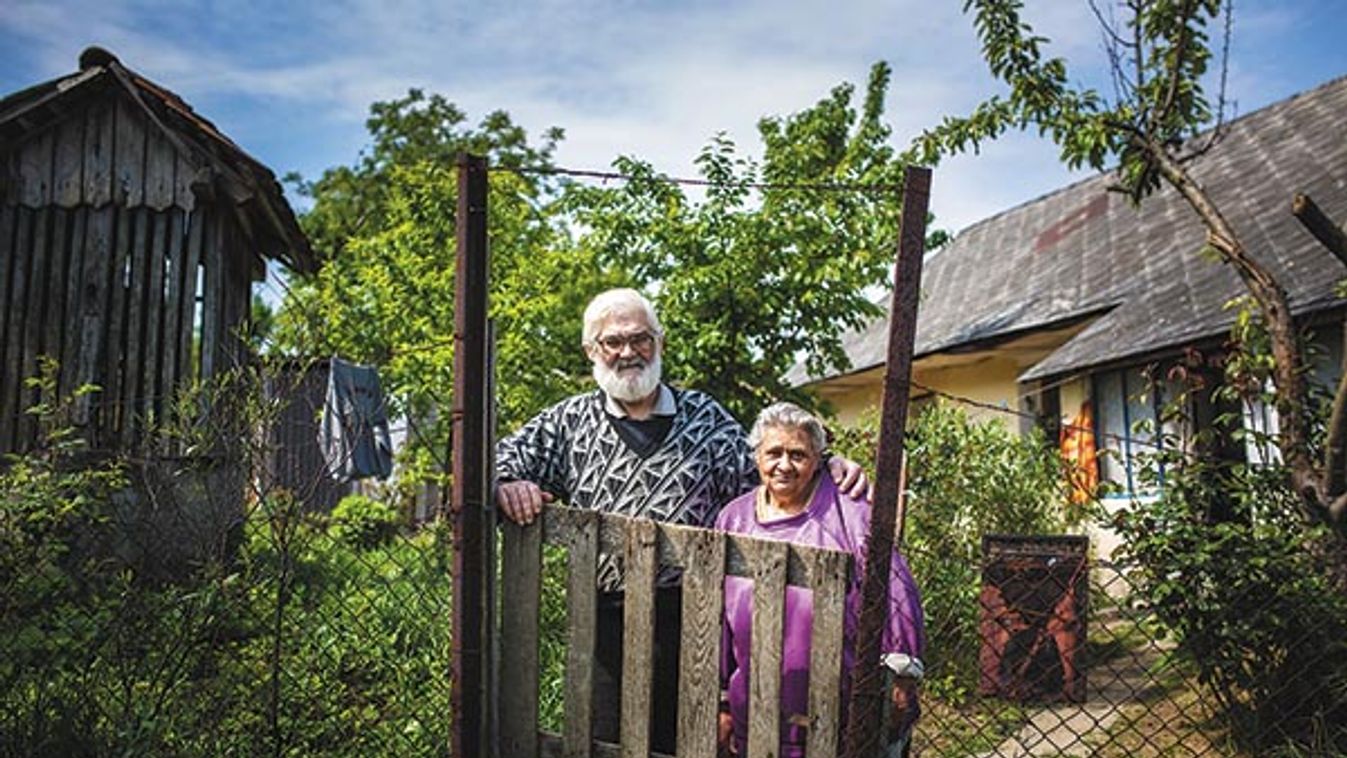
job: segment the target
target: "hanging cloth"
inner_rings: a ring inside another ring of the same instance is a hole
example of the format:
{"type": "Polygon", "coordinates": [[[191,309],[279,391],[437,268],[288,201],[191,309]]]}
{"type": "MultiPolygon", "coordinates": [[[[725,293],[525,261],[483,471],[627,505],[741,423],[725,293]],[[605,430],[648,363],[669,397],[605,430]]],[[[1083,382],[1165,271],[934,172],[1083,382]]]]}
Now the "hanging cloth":
{"type": "Polygon", "coordinates": [[[356,364],[334,357],[330,361],[329,380],[319,434],[319,443],[324,455],[329,474],[338,481],[347,481],[375,476],[382,480],[388,478],[392,471],[392,447],[389,428],[377,371],[374,367],[356,364]]]}
{"type": "Polygon", "coordinates": [[[1079,413],[1060,431],[1060,453],[1066,464],[1071,504],[1082,506],[1095,498],[1098,485],[1098,469],[1096,443],[1090,401],[1082,403],[1079,413]]]}

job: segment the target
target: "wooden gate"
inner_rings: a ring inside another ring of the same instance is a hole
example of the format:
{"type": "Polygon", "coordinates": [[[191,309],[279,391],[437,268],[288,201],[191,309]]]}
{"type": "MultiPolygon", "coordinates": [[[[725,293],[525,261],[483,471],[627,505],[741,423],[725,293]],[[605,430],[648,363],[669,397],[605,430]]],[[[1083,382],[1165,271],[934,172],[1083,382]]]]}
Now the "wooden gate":
{"type": "Polygon", "coordinates": [[[724,577],[731,575],[754,579],[748,755],[768,756],[778,753],[780,672],[786,585],[794,585],[814,592],[809,704],[809,755],[834,755],[838,748],[844,604],[852,556],[845,553],[563,507],[550,507],[532,526],[503,525],[500,660],[498,687],[498,754],[504,758],[607,756],[649,757],[648,728],[651,719],[673,716],[650,713],[655,578],[661,565],[679,566],[684,574],[677,740],[679,758],[715,758],[724,577]],[[622,555],[626,588],[624,607],[625,632],[620,746],[591,740],[591,705],[597,605],[596,575],[599,554],[622,555]],[[567,718],[563,735],[539,730],[539,633],[542,544],[562,545],[568,552],[568,648],[564,687],[567,718]]]}

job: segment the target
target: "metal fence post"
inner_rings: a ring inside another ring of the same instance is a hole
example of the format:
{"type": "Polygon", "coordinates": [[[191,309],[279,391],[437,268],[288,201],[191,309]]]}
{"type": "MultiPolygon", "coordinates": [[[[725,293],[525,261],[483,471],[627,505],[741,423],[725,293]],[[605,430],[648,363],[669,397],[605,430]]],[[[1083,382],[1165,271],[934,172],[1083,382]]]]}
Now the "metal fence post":
{"type": "Polygon", "coordinates": [[[451,698],[452,754],[456,758],[476,758],[483,755],[485,721],[486,679],[483,662],[489,639],[485,623],[483,512],[488,498],[486,469],[488,436],[487,425],[486,364],[488,261],[487,218],[488,178],[485,158],[463,154],[458,159],[458,192],[456,221],[457,253],[455,289],[455,349],[454,358],[452,511],[454,515],[453,677],[451,698]]]}
{"type": "Polygon", "coordinates": [[[909,400],[909,386],[913,356],[931,172],[927,167],[907,167],[905,174],[899,248],[897,255],[889,321],[889,336],[883,395],[880,437],[877,454],[875,492],[862,588],[862,607],[857,636],[844,754],[848,758],[869,758],[878,754],[881,708],[885,701],[879,661],[888,603],[889,575],[899,497],[900,473],[909,400]]]}

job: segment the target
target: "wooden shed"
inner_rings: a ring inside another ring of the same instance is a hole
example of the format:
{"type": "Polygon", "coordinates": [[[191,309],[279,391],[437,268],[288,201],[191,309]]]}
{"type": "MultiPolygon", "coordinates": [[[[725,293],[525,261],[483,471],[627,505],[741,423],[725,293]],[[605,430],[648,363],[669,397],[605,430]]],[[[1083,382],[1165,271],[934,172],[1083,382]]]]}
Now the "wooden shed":
{"type": "Polygon", "coordinates": [[[208,378],[243,358],[240,330],[249,321],[251,282],[263,279],[268,259],[304,273],[315,269],[315,259],[273,173],[242,150],[175,94],[128,69],[107,51],[91,47],[80,56],[79,71],[0,99],[0,453],[26,450],[36,441],[36,422],[24,410],[40,398],[23,380],[38,373],[40,355],[60,361],[59,387],[64,393],[87,383],[102,388],[76,405],[76,420],[95,449],[127,449],[139,443],[150,420],[162,417],[175,390],[198,378],[208,378]]]}

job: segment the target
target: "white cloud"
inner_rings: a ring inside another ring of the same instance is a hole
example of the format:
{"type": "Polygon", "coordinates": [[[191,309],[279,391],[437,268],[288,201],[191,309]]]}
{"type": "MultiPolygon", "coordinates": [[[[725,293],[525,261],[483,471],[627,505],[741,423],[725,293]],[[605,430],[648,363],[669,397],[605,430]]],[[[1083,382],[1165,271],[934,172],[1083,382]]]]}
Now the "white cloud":
{"type": "MultiPolygon", "coordinates": [[[[672,175],[691,174],[694,155],[715,132],[727,131],[746,153],[758,151],[755,123],[764,115],[790,113],[815,102],[844,79],[862,88],[871,63],[884,58],[894,66],[887,113],[899,145],[948,114],[960,114],[1000,88],[984,70],[972,25],[955,4],[915,0],[778,0],[643,2],[639,0],[516,0],[485,5],[439,0],[311,0],[279,4],[251,0],[224,3],[112,2],[105,0],[8,0],[0,9],[0,39],[20,39],[36,59],[26,62],[51,77],[71,71],[80,48],[93,41],[111,48],[129,65],[180,93],[223,127],[252,135],[325,128],[349,135],[343,154],[257,155],[280,168],[348,163],[365,137],[362,125],[370,103],[399,96],[413,86],[442,93],[477,118],[489,110],[505,109],[535,134],[554,124],[568,131],[557,160],[579,168],[604,168],[618,154],[635,154],[672,175]],[[71,18],[79,20],[84,38],[71,37],[71,18]]],[[[932,200],[939,225],[956,229],[1061,185],[1072,178],[1056,161],[1056,150],[1033,137],[1016,136],[986,148],[982,156],[954,158],[937,169],[932,200]]],[[[1049,53],[1067,57],[1078,80],[1103,85],[1099,31],[1086,2],[1032,2],[1024,15],[1051,41],[1049,53]]],[[[1240,27],[1253,29],[1235,50],[1258,62],[1264,45],[1275,45],[1289,58],[1285,42],[1305,20],[1282,6],[1241,9],[1240,27]]],[[[1286,94],[1283,74],[1270,76],[1255,63],[1232,70],[1232,93],[1261,103],[1286,94]]],[[[277,144],[304,145],[293,137],[277,144]]]]}

